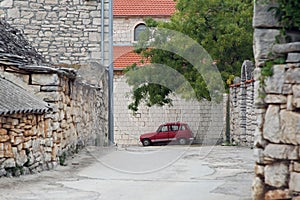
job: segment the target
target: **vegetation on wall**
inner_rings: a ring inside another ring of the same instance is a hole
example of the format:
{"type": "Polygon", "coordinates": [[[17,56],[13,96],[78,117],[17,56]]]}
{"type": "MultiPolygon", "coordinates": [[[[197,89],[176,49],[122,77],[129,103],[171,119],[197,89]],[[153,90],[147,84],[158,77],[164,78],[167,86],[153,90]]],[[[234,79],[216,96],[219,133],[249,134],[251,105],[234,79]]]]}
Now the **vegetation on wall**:
{"type": "Polygon", "coordinates": [[[298,0],[277,0],[278,5],[274,7],[271,7],[269,11],[273,11],[275,16],[279,21],[280,25],[282,25],[284,31],[289,30],[300,30],[300,1],[298,0]]]}

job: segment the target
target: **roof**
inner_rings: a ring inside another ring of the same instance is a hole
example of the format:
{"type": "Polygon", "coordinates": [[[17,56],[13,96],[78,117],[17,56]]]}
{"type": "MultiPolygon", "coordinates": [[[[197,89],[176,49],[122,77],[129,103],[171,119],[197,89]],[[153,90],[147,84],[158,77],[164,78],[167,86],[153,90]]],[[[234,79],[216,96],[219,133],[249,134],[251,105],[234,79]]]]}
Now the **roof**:
{"type": "Polygon", "coordinates": [[[47,103],[39,99],[22,88],[15,84],[1,77],[0,78],[0,115],[6,114],[25,113],[43,113],[47,112],[50,108],[48,107],[47,103]]]}
{"type": "MultiPolygon", "coordinates": [[[[113,48],[114,54],[114,68],[117,69],[123,69],[135,63],[139,66],[143,66],[145,64],[140,62],[143,58],[139,55],[137,53],[133,52],[134,48],[133,46],[114,46],[114,50],[113,48]]],[[[147,61],[144,63],[148,63],[147,61]]]]}
{"type": "Polygon", "coordinates": [[[173,1],[175,0],[114,0],[113,6],[114,16],[168,16],[172,15],[175,11],[176,2],[173,1]]]}
{"type": "Polygon", "coordinates": [[[45,60],[43,56],[33,47],[31,45],[25,38],[25,37],[21,31],[11,26],[4,19],[0,19],[0,33],[1,31],[0,38],[0,64],[7,65],[15,65],[13,66],[32,64],[38,64],[45,63],[45,60]]]}

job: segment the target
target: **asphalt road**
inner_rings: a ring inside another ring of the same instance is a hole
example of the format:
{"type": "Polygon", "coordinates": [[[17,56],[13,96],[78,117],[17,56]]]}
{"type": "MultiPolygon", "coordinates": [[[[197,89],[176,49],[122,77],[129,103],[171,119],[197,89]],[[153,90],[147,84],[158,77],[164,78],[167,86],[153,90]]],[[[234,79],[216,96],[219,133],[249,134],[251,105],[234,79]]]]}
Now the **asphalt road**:
{"type": "Polygon", "coordinates": [[[167,145],[167,146],[111,148],[88,147],[67,161],[68,166],[58,166],[55,170],[42,172],[42,173],[14,178],[0,178],[0,199],[24,199],[28,200],[43,199],[58,199],[91,200],[95,199],[106,200],[200,200],[227,200],[245,200],[251,199],[251,186],[254,172],[253,171],[254,161],[253,154],[253,150],[248,148],[220,146],[189,146],[167,145]]]}

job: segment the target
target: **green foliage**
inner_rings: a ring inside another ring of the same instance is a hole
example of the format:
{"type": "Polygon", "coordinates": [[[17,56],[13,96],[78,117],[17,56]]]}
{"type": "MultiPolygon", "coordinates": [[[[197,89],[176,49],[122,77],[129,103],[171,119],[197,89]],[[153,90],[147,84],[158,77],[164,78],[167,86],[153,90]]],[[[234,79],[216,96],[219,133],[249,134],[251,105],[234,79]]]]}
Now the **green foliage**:
{"type": "Polygon", "coordinates": [[[286,58],[282,57],[280,57],[266,61],[264,65],[261,69],[261,75],[259,80],[260,82],[260,87],[259,94],[260,98],[265,98],[265,94],[263,90],[266,84],[265,82],[266,78],[271,77],[273,74],[273,66],[276,64],[281,64],[285,63],[286,58]]]}
{"type": "MultiPolygon", "coordinates": [[[[151,62],[167,66],[173,69],[183,76],[185,80],[185,84],[179,84],[178,80],[165,77],[161,79],[166,79],[176,85],[175,89],[181,92],[183,98],[195,98],[198,100],[204,99],[211,100],[214,95],[213,92],[218,91],[220,83],[227,88],[226,81],[231,80],[233,76],[239,76],[242,63],[245,59],[252,60],[253,56],[252,45],[253,36],[252,21],[253,4],[251,0],[234,1],[230,0],[177,0],[177,10],[169,22],[157,22],[152,19],[147,19],[145,24],[149,27],[157,27],[177,31],[189,37],[204,48],[203,52],[199,52],[195,53],[195,45],[181,37],[176,37],[170,42],[170,37],[162,31],[155,35],[151,29],[147,29],[141,36],[136,48],[136,52],[140,54],[147,60],[151,62]],[[180,52],[176,52],[176,47],[180,45],[186,47],[180,52]],[[216,74],[212,69],[217,66],[220,74],[216,74]],[[218,76],[221,74],[223,83],[217,82],[218,76]],[[184,92],[190,87],[192,88],[193,92],[184,92]],[[207,51],[210,57],[203,55],[207,51]],[[147,48],[150,46],[160,47],[158,48],[147,48]],[[191,54],[197,56],[189,57],[191,54]]],[[[128,68],[128,72],[133,71],[136,73],[126,73],[129,85],[134,86],[133,103],[128,107],[136,112],[140,103],[144,101],[148,106],[169,104],[173,103],[169,96],[175,90],[166,88],[166,85],[155,82],[144,84],[137,81],[145,75],[145,72],[137,73],[136,64],[134,64],[128,68]]]]}
{"type": "Polygon", "coordinates": [[[278,6],[274,7],[271,7],[269,11],[273,11],[275,15],[275,16],[279,21],[282,26],[284,31],[289,30],[294,30],[292,29],[299,30],[300,30],[300,1],[298,0],[277,0],[278,6]]]}

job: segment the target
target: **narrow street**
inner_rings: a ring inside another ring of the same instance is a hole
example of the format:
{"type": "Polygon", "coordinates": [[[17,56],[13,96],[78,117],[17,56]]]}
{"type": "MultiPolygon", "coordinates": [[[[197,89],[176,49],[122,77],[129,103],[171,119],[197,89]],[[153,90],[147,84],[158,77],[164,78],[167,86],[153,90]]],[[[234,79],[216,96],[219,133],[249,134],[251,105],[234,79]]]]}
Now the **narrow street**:
{"type": "Polygon", "coordinates": [[[226,200],[242,200],[251,199],[251,187],[253,176],[253,167],[254,159],[252,150],[248,148],[220,146],[187,146],[167,145],[169,146],[138,147],[138,146],[122,148],[107,148],[89,147],[84,149],[78,154],[71,159],[67,160],[67,166],[58,166],[54,171],[46,171],[39,174],[30,175],[13,178],[0,178],[0,199],[82,199],[125,200],[133,200],[137,199],[148,200],[172,200],[177,199],[200,200],[215,200],[219,199],[226,200]]]}

